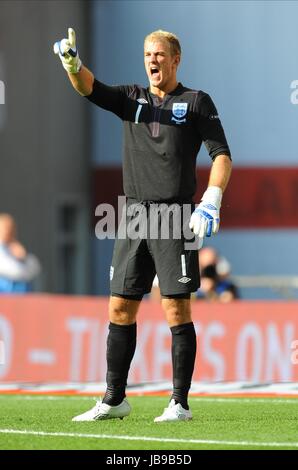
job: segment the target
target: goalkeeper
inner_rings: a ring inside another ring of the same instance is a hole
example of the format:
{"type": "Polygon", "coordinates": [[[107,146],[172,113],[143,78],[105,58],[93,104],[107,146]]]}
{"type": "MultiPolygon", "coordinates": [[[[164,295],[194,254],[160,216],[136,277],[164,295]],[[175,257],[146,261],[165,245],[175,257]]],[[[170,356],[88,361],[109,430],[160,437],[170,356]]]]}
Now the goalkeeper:
{"type": "MultiPolygon", "coordinates": [[[[174,34],[160,30],[147,35],[144,42],[144,63],[150,87],[146,88],[137,85],[109,86],[97,80],[94,76],[81,62],[77,50],[75,32],[70,27],[67,38],[55,43],[54,52],[59,56],[71,82],[76,91],[98,106],[115,114],[124,122],[124,151],[123,172],[124,190],[127,200],[127,211],[119,226],[141,214],[148,221],[152,207],[160,209],[161,219],[167,219],[172,227],[174,217],[169,217],[184,206],[189,206],[189,225],[201,246],[203,239],[218,231],[219,227],[221,201],[231,173],[231,161],[230,152],[216,108],[210,96],[204,92],[187,88],[177,81],[177,71],[181,56],[179,40],[174,34]],[[196,189],[196,158],[203,141],[212,160],[209,183],[200,203],[195,210],[193,199],[196,189]]],[[[118,237],[115,242],[111,271],[111,293],[109,311],[110,324],[107,345],[107,389],[102,401],[98,401],[92,409],[75,417],[73,421],[89,421],[114,418],[122,418],[130,413],[130,407],[125,394],[129,370],[136,346],[136,317],[142,297],[150,291],[154,275],[158,276],[162,300],[162,305],[172,336],[173,392],[169,403],[161,415],[155,418],[155,422],[169,422],[190,420],[192,416],[188,403],[188,394],[191,384],[196,354],[196,335],[191,316],[190,295],[199,288],[199,272],[197,250],[186,248],[183,226],[180,221],[181,239],[173,236],[170,229],[168,237],[145,238],[118,237]]]]}

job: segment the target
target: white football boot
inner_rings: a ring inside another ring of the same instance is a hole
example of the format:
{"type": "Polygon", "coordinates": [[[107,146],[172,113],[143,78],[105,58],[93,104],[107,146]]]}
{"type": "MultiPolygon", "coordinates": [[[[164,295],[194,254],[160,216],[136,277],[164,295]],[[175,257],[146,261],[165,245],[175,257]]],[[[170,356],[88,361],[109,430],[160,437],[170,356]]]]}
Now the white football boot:
{"type": "Polygon", "coordinates": [[[119,405],[115,406],[111,406],[102,402],[101,400],[96,402],[95,406],[90,410],[73,418],[72,421],[93,421],[111,419],[118,418],[122,419],[130,414],[131,408],[129,404],[125,398],[119,405]]]}
{"type": "Polygon", "coordinates": [[[192,418],[192,414],[190,410],[187,410],[182,407],[180,403],[175,404],[175,400],[173,398],[170,402],[168,407],[164,409],[164,411],[162,415],[154,419],[154,422],[169,422],[182,421],[191,420],[192,418]]]}

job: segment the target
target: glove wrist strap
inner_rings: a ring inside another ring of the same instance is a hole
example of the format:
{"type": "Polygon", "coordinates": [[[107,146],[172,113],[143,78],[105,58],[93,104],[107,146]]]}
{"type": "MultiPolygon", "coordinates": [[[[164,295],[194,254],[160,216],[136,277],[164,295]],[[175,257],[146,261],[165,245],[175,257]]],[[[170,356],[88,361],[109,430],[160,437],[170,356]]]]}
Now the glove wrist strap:
{"type": "Polygon", "coordinates": [[[222,199],[223,192],[221,188],[216,186],[209,186],[205,192],[204,193],[202,199],[203,202],[207,202],[212,204],[218,209],[220,208],[222,199]]]}

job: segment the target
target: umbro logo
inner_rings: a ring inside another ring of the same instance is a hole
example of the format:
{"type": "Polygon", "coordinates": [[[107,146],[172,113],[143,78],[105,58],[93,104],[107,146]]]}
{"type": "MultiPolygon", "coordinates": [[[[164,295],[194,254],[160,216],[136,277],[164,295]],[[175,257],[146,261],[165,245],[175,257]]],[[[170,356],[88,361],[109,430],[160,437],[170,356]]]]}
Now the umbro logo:
{"type": "Polygon", "coordinates": [[[137,98],[137,102],[141,104],[148,104],[148,101],[147,100],[143,98],[139,98],[138,100],[137,98]]]}
{"type": "Polygon", "coordinates": [[[178,282],[180,282],[185,284],[191,281],[191,278],[185,277],[183,277],[179,279],[178,282]]]}

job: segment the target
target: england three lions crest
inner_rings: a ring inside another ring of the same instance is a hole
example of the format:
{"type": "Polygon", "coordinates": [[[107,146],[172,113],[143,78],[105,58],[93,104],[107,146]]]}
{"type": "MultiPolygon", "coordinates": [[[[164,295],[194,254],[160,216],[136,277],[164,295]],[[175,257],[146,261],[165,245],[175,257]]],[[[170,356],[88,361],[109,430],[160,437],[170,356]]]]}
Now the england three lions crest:
{"type": "Polygon", "coordinates": [[[185,122],[186,122],[185,115],[186,117],[187,111],[188,103],[184,103],[178,102],[180,103],[174,103],[172,109],[172,113],[173,115],[171,120],[174,121],[179,124],[185,122]]]}

